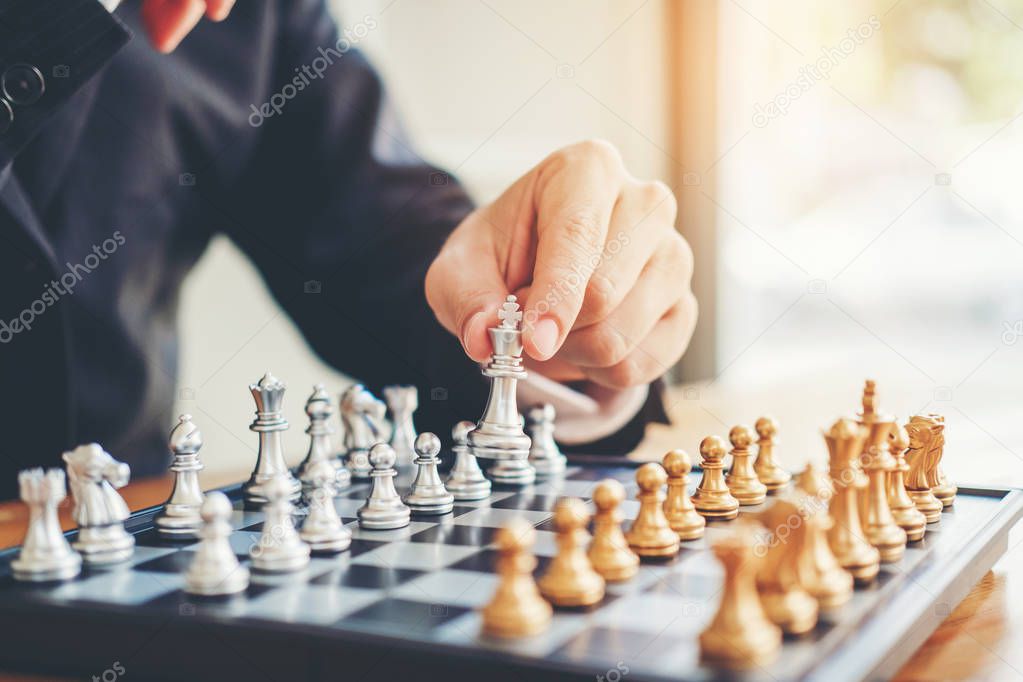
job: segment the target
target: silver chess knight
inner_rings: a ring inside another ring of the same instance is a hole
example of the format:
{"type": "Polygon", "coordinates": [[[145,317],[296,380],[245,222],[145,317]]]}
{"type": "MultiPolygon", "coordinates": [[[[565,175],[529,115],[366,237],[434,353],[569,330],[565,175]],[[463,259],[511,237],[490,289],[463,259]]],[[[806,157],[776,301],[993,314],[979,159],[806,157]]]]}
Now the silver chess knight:
{"type": "Polygon", "coordinates": [[[334,431],[329,422],[334,410],[324,384],[314,385],[314,391],[307,401],[305,410],[310,422],[305,432],[310,436],[309,450],[299,469],[299,478],[304,489],[308,490],[314,487],[313,470],[319,462],[326,461],[336,468],[337,475],[332,484],[339,490],[350,485],[351,474],[343,464],[334,459],[332,448],[331,437],[334,431]]]}
{"type": "Polygon", "coordinates": [[[349,468],[352,476],[358,479],[369,478],[373,468],[368,461],[369,451],[376,443],[387,441],[386,405],[360,384],[354,384],[344,391],[341,397],[341,414],[345,429],[344,436],[349,468]]]}
{"type": "Polygon", "coordinates": [[[393,428],[390,443],[396,454],[396,466],[400,468],[411,464],[414,456],[414,443],[417,436],[413,419],[414,412],[418,407],[418,394],[415,386],[396,385],[383,388],[384,398],[391,413],[392,417],[393,428]]]}
{"type": "Polygon", "coordinates": [[[410,509],[403,503],[394,486],[395,468],[395,454],[392,447],[386,443],[378,443],[371,448],[368,459],[373,468],[371,474],[373,482],[371,492],[364,505],[356,512],[361,527],[373,530],[386,530],[402,528],[410,524],[410,509]]]}
{"type": "Polygon", "coordinates": [[[196,537],[202,525],[200,510],[204,497],[199,483],[198,472],[203,469],[198,453],[203,444],[202,434],[192,421],[189,414],[179,416],[179,422],[172,431],[169,438],[169,448],[173,455],[173,460],[170,467],[175,476],[172,492],[162,511],[155,517],[154,524],[160,536],[170,539],[187,539],[196,537]]]}
{"type": "Polygon", "coordinates": [[[491,483],[484,475],[475,457],[471,453],[467,445],[468,434],[476,425],[471,421],[461,421],[456,424],[452,431],[453,445],[452,450],[455,455],[455,461],[446,484],[447,489],[457,501],[467,501],[484,499],[491,494],[491,483]]]}
{"type": "Polygon", "coordinates": [[[284,479],[288,487],[288,498],[296,501],[300,495],[301,483],[293,477],[288,469],[284,456],[281,435],[289,426],[282,413],[282,403],[286,385],[267,371],[258,383],[250,385],[249,389],[256,403],[256,418],[248,428],[259,434],[259,447],[256,465],[249,480],[242,486],[245,504],[250,507],[260,507],[268,501],[263,487],[279,475],[284,479]]]}
{"type": "Polygon", "coordinates": [[[417,473],[409,492],[402,501],[414,512],[423,515],[438,515],[452,512],[454,497],[445,487],[438,473],[439,455],[441,447],[440,439],[434,434],[427,431],[418,436],[414,444],[416,456],[417,473]]]}
{"type": "Polygon", "coordinates": [[[199,533],[201,538],[185,576],[185,591],[191,594],[209,596],[230,595],[243,591],[248,587],[250,576],[249,570],[240,564],[229,541],[232,530],[229,520],[232,512],[232,506],[227,496],[218,491],[212,491],[207,496],[200,509],[203,526],[199,533]]]}
{"type": "Polygon", "coordinates": [[[310,546],[300,539],[293,522],[294,507],[291,501],[293,487],[287,478],[278,474],[265,483],[263,490],[267,500],[263,506],[264,518],[262,533],[257,542],[250,550],[253,567],[259,571],[274,572],[289,572],[301,570],[310,563],[310,546]]]}
{"type": "Polygon", "coordinates": [[[488,330],[495,352],[481,373],[491,379],[490,392],[484,413],[475,428],[469,432],[467,442],[472,454],[479,458],[495,460],[488,472],[491,479],[498,484],[527,485],[534,481],[536,472],[529,462],[530,439],[524,432],[516,401],[517,382],[526,378],[528,373],[522,368],[521,311],[514,295],[508,295],[498,314],[501,324],[488,330]]]}
{"type": "Polygon", "coordinates": [[[126,485],[130,478],[130,469],[127,464],[117,461],[97,443],[82,445],[62,455],[67,468],[67,475],[74,502],[72,515],[79,528],[78,534],[73,546],[81,555],[86,564],[95,565],[109,564],[127,560],[133,553],[135,540],[125,529],[124,524],[129,515],[129,508],[116,490],[126,485]]]}
{"type": "Polygon", "coordinates": [[[561,452],[554,438],[556,413],[552,404],[545,403],[532,406],[526,413],[526,426],[531,442],[529,461],[534,467],[539,476],[557,476],[565,471],[567,458],[561,452]]]}
{"type": "Polygon", "coordinates": [[[310,466],[306,474],[311,486],[306,495],[309,504],[308,513],[302,526],[300,534],[301,539],[310,545],[312,551],[319,553],[334,553],[343,551],[349,547],[351,542],[351,531],[344,526],[334,504],[334,499],[337,494],[337,478],[344,470],[337,470],[330,461],[322,460],[310,466]]]}
{"type": "Polygon", "coordinates": [[[81,573],[82,557],[73,550],[61,531],[56,507],[66,498],[65,475],[63,471],[55,468],[44,471],[40,467],[23,471],[19,473],[19,487],[21,500],[29,507],[28,529],[19,554],[11,563],[14,577],[22,581],[54,581],[71,579],[81,573]]]}

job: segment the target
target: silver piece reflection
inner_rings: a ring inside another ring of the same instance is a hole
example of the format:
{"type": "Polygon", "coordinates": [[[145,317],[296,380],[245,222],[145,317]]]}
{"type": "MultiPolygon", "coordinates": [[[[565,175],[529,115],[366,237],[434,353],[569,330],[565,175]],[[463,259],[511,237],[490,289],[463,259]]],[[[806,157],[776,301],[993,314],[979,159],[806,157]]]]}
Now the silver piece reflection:
{"type": "Polygon", "coordinates": [[[170,539],[187,539],[196,537],[202,525],[200,508],[204,500],[197,473],[204,468],[198,454],[203,444],[202,434],[192,421],[191,415],[185,414],[179,417],[179,421],[170,434],[168,446],[174,458],[170,467],[175,476],[172,492],[162,511],[156,516],[154,524],[160,536],[170,539]]]}
{"type": "Polygon", "coordinates": [[[388,443],[378,443],[370,450],[368,458],[372,468],[371,476],[373,484],[370,495],[357,513],[361,527],[374,530],[383,530],[401,528],[410,524],[410,509],[403,503],[394,486],[395,468],[395,454],[393,449],[388,443]]]}
{"type": "Polygon", "coordinates": [[[116,460],[98,444],[90,442],[62,455],[67,467],[67,476],[74,502],[72,515],[79,528],[77,537],[72,545],[82,556],[84,562],[89,565],[103,565],[124,561],[132,556],[135,542],[133,537],[125,531],[124,523],[129,515],[129,509],[116,489],[127,485],[130,479],[130,469],[127,464],[116,460]]]}
{"type": "Polygon", "coordinates": [[[264,489],[265,485],[279,476],[283,478],[288,487],[288,497],[292,500],[297,500],[300,495],[301,483],[292,476],[286,465],[280,433],[290,427],[282,415],[282,404],[286,385],[267,371],[258,383],[250,385],[249,389],[256,403],[256,418],[248,428],[259,434],[259,447],[256,465],[249,479],[243,486],[244,499],[247,506],[258,508],[267,502],[268,498],[264,489]]]}
{"type": "Polygon", "coordinates": [[[229,542],[232,529],[229,520],[233,509],[227,496],[219,491],[210,491],[199,510],[204,525],[200,531],[200,541],[185,575],[185,591],[191,594],[208,596],[229,595],[243,591],[248,587],[250,575],[248,569],[240,564],[229,542]]]}
{"type": "Polygon", "coordinates": [[[461,421],[456,424],[452,431],[453,445],[452,450],[455,455],[455,461],[446,484],[446,488],[453,496],[456,501],[467,501],[484,499],[490,495],[491,489],[491,483],[484,475],[475,457],[471,453],[466,443],[468,434],[476,425],[471,421],[461,421]]]}
{"type": "Polygon", "coordinates": [[[417,456],[414,461],[417,467],[417,473],[410,490],[403,501],[414,513],[425,515],[438,515],[452,512],[454,497],[445,487],[438,472],[439,454],[441,447],[440,439],[433,433],[425,432],[417,437],[414,446],[417,456]]]}
{"type": "Polygon", "coordinates": [[[539,476],[557,476],[565,471],[567,459],[561,452],[554,438],[556,413],[552,404],[545,403],[531,407],[526,413],[526,426],[531,442],[529,460],[539,476]]]}
{"type": "Polygon", "coordinates": [[[10,563],[16,580],[36,582],[67,580],[80,574],[82,562],[81,556],[73,550],[61,531],[56,507],[66,498],[65,475],[62,470],[54,468],[44,472],[41,467],[19,472],[19,490],[21,499],[29,508],[28,528],[18,556],[10,563]]]}
{"type": "Polygon", "coordinates": [[[495,460],[487,472],[495,483],[514,485],[527,485],[535,480],[535,470],[528,461],[530,440],[523,430],[516,400],[517,382],[526,378],[527,374],[522,366],[521,311],[514,295],[508,295],[498,314],[500,325],[488,329],[495,352],[481,373],[491,379],[491,386],[485,410],[475,429],[469,432],[467,441],[472,454],[479,458],[495,460]]]}

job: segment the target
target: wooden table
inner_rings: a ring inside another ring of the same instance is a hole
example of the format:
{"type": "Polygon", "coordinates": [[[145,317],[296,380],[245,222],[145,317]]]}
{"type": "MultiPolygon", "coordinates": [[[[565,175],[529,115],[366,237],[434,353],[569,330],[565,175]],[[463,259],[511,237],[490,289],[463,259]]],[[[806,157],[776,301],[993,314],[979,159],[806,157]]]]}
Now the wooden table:
{"type": "MultiPolygon", "coordinates": [[[[1023,527],[1017,527],[1010,535],[1010,550],[978,584],[906,664],[895,679],[901,680],[1023,679],[1023,648],[1017,644],[1023,634],[1023,527]]],[[[677,425],[669,427],[654,425],[648,431],[647,438],[631,456],[646,460],[658,458],[668,449],[681,446],[695,452],[697,434],[712,432],[725,433],[724,421],[728,412],[715,406],[713,396],[703,393],[697,406],[691,399],[684,399],[680,389],[669,395],[669,408],[677,425]]],[[[136,481],[121,491],[132,510],[163,503],[169,494],[171,482],[169,477],[136,481]]],[[[26,508],[18,502],[0,503],[0,546],[7,547],[21,542],[26,520],[26,508]]],[[[54,678],[0,674],[0,680],[35,682],[54,678]]],[[[203,479],[204,488],[220,487],[232,482],[229,477],[219,476],[213,480],[203,479]]],[[[61,511],[64,528],[72,527],[68,517],[69,507],[66,501],[61,511]]],[[[805,454],[803,460],[822,461],[822,452],[805,454]]],[[[799,468],[804,462],[788,460],[790,467],[799,468]]],[[[731,409],[741,411],[745,409],[741,404],[731,409]]],[[[827,410],[828,400],[823,400],[821,405],[827,410]]]]}

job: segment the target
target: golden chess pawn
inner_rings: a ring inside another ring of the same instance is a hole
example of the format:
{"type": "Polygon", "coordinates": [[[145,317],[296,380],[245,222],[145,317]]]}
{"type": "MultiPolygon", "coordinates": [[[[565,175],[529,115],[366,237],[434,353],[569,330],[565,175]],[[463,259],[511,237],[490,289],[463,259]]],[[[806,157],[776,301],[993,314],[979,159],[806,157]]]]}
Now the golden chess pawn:
{"type": "Polygon", "coordinates": [[[777,423],[772,417],[764,416],[756,420],[755,427],[758,437],[758,450],[756,460],[754,464],[754,471],[761,483],[765,485],[768,494],[775,494],[790,482],[792,475],[777,463],[774,450],[777,442],[777,423]]]}
{"type": "Polygon", "coordinates": [[[702,462],[703,475],[700,483],[691,499],[698,513],[706,518],[726,520],[734,519],[738,516],[739,501],[733,497],[725,481],[723,473],[723,460],[727,451],[727,447],[723,439],[718,436],[708,436],[700,443],[700,451],[702,462]]]}
{"type": "Polygon", "coordinates": [[[869,584],[879,572],[879,551],[867,541],[861,524],[857,501],[856,474],[852,462],[861,452],[868,433],[867,429],[848,419],[838,419],[824,436],[831,456],[829,469],[835,493],[830,503],[829,514],[833,523],[828,532],[829,544],[840,566],[849,572],[858,584],[869,584]]]}
{"type": "Polygon", "coordinates": [[[683,449],[670,450],[665,456],[662,463],[667,475],[667,495],[663,505],[663,510],[670,526],[678,535],[680,540],[687,541],[703,537],[706,524],[704,517],[699,514],[688,495],[689,473],[692,468],[690,457],[683,449]]]}
{"type": "Polygon", "coordinates": [[[816,624],[818,616],[818,603],[800,584],[797,569],[798,558],[804,550],[804,538],[806,529],[796,504],[785,498],[780,498],[760,514],[759,519],[769,532],[766,546],[757,547],[758,551],[765,551],[765,558],[757,574],[756,583],[764,610],[770,620],[786,634],[799,635],[810,631],[816,624]]]}
{"type": "Polygon", "coordinates": [[[583,502],[576,498],[561,498],[556,505],[552,519],[557,534],[558,550],[538,584],[541,593],[552,605],[566,607],[580,607],[594,605],[602,600],[605,592],[605,581],[592,565],[585,549],[591,537],[585,529],[590,517],[583,502]]]}
{"type": "Polygon", "coordinates": [[[924,515],[928,524],[940,522],[943,505],[932,491],[932,471],[937,465],[937,459],[943,446],[943,432],[944,424],[936,419],[934,415],[916,415],[904,426],[910,441],[905,456],[909,468],[905,475],[905,486],[907,493],[917,507],[924,515]]]}
{"type": "Polygon", "coordinates": [[[803,548],[797,559],[796,568],[799,582],[818,603],[821,610],[835,609],[845,603],[851,598],[853,590],[853,576],[840,566],[828,542],[827,533],[833,522],[827,513],[828,504],[833,494],[831,483],[820,475],[809,463],[796,481],[800,513],[805,525],[803,548]]]}
{"type": "Polygon", "coordinates": [[[714,543],[713,550],[724,569],[721,601],[715,616],[699,637],[701,662],[709,666],[741,670],[767,665],[777,656],[782,644],[781,630],[769,620],[764,611],[756,586],[756,575],[764,559],[755,552],[753,531],[744,519],[737,526],[733,534],[714,543]]]}
{"type": "Polygon", "coordinates": [[[500,637],[524,637],[540,633],[548,627],[552,617],[552,608],[541,596],[532,575],[537,561],[530,551],[535,541],[535,528],[523,519],[515,519],[496,532],[495,541],[499,554],[496,569],[498,576],[497,588],[491,600],[481,611],[484,634],[500,637]]]}
{"type": "Polygon", "coordinates": [[[905,473],[909,471],[909,466],[906,462],[904,454],[909,442],[909,437],[904,427],[896,424],[892,429],[889,435],[889,448],[895,461],[895,465],[893,469],[888,475],[887,495],[893,518],[898,525],[905,531],[909,542],[915,542],[923,538],[926,527],[926,519],[923,514],[916,506],[906,491],[904,480],[905,473]]]}
{"type": "Polygon", "coordinates": [[[641,505],[636,518],[626,534],[626,538],[631,549],[641,557],[671,557],[678,553],[680,545],[679,537],[671,528],[662,508],[663,497],[660,491],[667,481],[667,474],[660,464],[649,462],[637,468],[636,479],[639,489],[637,497],[641,505]]]}
{"type": "Polygon", "coordinates": [[[732,445],[732,464],[731,469],[725,478],[726,484],[734,498],[738,500],[740,504],[745,506],[760,504],[766,500],[767,488],[758,478],[752,463],[752,455],[750,449],[754,439],[753,432],[747,425],[737,425],[730,430],[729,439],[732,445]]]}
{"type": "Polygon", "coordinates": [[[625,490],[621,483],[613,479],[607,479],[598,483],[594,489],[592,498],[597,510],[594,519],[594,534],[587,554],[594,568],[607,582],[619,582],[630,579],[637,573],[639,566],[639,556],[630,549],[621,527],[622,518],[619,508],[625,497],[625,490]]]}
{"type": "Polygon", "coordinates": [[[888,449],[888,435],[895,422],[894,418],[880,418],[869,426],[866,450],[868,457],[864,467],[869,479],[867,519],[863,527],[867,539],[879,552],[881,562],[890,563],[900,560],[904,553],[907,540],[906,532],[896,524],[888,504],[887,483],[888,473],[895,468],[895,462],[888,449]]]}
{"type": "MultiPolygon", "coordinates": [[[[949,480],[942,469],[941,464],[945,443],[944,430],[943,427],[937,450],[936,459],[933,470],[929,475],[929,479],[931,484],[931,490],[935,497],[942,503],[943,507],[948,507],[953,504],[958,490],[957,486],[949,480]]],[[[932,416],[944,426],[944,417],[941,415],[933,414],[932,416]]]]}

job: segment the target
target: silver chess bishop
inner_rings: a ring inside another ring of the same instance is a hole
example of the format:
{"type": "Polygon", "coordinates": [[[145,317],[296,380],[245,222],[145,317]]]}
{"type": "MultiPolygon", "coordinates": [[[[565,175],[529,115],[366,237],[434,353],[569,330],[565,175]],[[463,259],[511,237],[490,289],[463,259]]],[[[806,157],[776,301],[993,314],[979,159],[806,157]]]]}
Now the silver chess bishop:
{"type": "Polygon", "coordinates": [[[199,508],[203,524],[200,534],[201,539],[185,575],[185,591],[191,594],[207,596],[229,595],[244,591],[249,585],[250,574],[248,569],[240,564],[232,548],[229,540],[232,530],[229,520],[232,512],[232,506],[227,496],[218,491],[211,491],[199,508]]]}
{"type": "Polygon", "coordinates": [[[393,428],[390,443],[396,454],[396,466],[400,468],[411,464],[414,456],[414,443],[417,436],[413,419],[414,412],[418,407],[418,396],[416,386],[411,386],[398,385],[388,386],[383,389],[384,398],[391,413],[392,417],[393,428]]]}
{"type": "Polygon", "coordinates": [[[455,455],[455,461],[446,484],[447,489],[454,497],[455,501],[467,501],[484,499],[491,494],[491,483],[484,475],[475,457],[471,453],[467,445],[468,434],[476,425],[471,421],[461,421],[456,424],[452,431],[453,444],[452,449],[455,455]]]}
{"type": "Polygon", "coordinates": [[[175,476],[172,492],[162,511],[155,517],[154,524],[159,535],[168,539],[185,539],[196,538],[202,526],[200,511],[204,498],[197,474],[203,467],[198,454],[203,444],[202,434],[192,421],[189,414],[179,416],[179,422],[171,432],[168,446],[174,457],[170,469],[175,476]]]}
{"type": "Polygon", "coordinates": [[[64,471],[55,468],[44,471],[40,467],[19,472],[19,490],[21,499],[29,508],[28,529],[17,558],[10,563],[16,580],[36,582],[67,580],[79,575],[83,558],[73,550],[61,531],[56,507],[66,498],[66,484],[64,471]]]}
{"type": "Polygon", "coordinates": [[[416,456],[417,473],[409,492],[402,501],[415,513],[423,515],[437,515],[449,513],[453,508],[454,497],[445,487],[438,473],[439,455],[441,447],[440,439],[433,433],[425,432],[418,436],[414,444],[416,456]]]}
{"type": "Polygon", "coordinates": [[[331,437],[335,430],[329,424],[334,411],[324,384],[316,384],[304,408],[310,421],[306,431],[310,438],[309,450],[299,469],[299,478],[304,489],[308,490],[314,487],[313,470],[319,462],[326,461],[337,470],[333,485],[338,489],[342,489],[350,485],[351,474],[343,464],[334,458],[331,437]]]}
{"type": "Polygon", "coordinates": [[[517,382],[526,378],[528,373],[522,368],[521,311],[514,295],[508,295],[498,314],[501,324],[488,330],[495,352],[482,371],[483,375],[491,379],[491,387],[484,414],[466,439],[473,456],[495,461],[487,473],[495,483],[514,485],[528,485],[535,480],[536,471],[528,461],[531,442],[524,432],[516,401],[517,382]]]}
{"type": "Polygon", "coordinates": [[[369,451],[377,443],[387,441],[386,405],[360,384],[354,384],[344,391],[341,397],[341,414],[345,429],[344,436],[349,468],[352,476],[358,479],[368,479],[373,468],[369,461],[369,451]]]}
{"type": "Polygon", "coordinates": [[[529,460],[539,476],[557,476],[565,471],[567,459],[561,452],[554,438],[556,413],[552,404],[546,403],[532,406],[526,413],[526,428],[529,433],[531,441],[529,460]]]}
{"type": "Polygon", "coordinates": [[[248,428],[259,434],[259,448],[255,467],[249,479],[242,488],[246,506],[259,508],[268,501],[263,487],[270,481],[281,475],[288,487],[288,498],[295,501],[300,497],[301,483],[291,475],[284,458],[281,433],[289,427],[282,413],[282,403],[286,385],[267,371],[258,383],[250,385],[249,389],[256,403],[256,418],[248,428]]]}
{"type": "Polygon", "coordinates": [[[127,464],[117,461],[97,443],[82,445],[62,455],[67,468],[67,475],[74,502],[72,515],[79,528],[77,537],[72,546],[81,554],[85,563],[91,565],[102,565],[120,562],[128,559],[133,555],[135,540],[125,529],[124,524],[130,513],[126,504],[116,489],[128,484],[131,470],[127,464]]]}
{"type": "Polygon", "coordinates": [[[395,454],[393,449],[388,443],[378,443],[371,448],[368,459],[372,467],[371,477],[373,482],[371,492],[364,505],[358,509],[357,514],[361,527],[373,530],[386,530],[402,528],[410,524],[410,509],[403,503],[394,486],[395,468],[395,454]]]}

